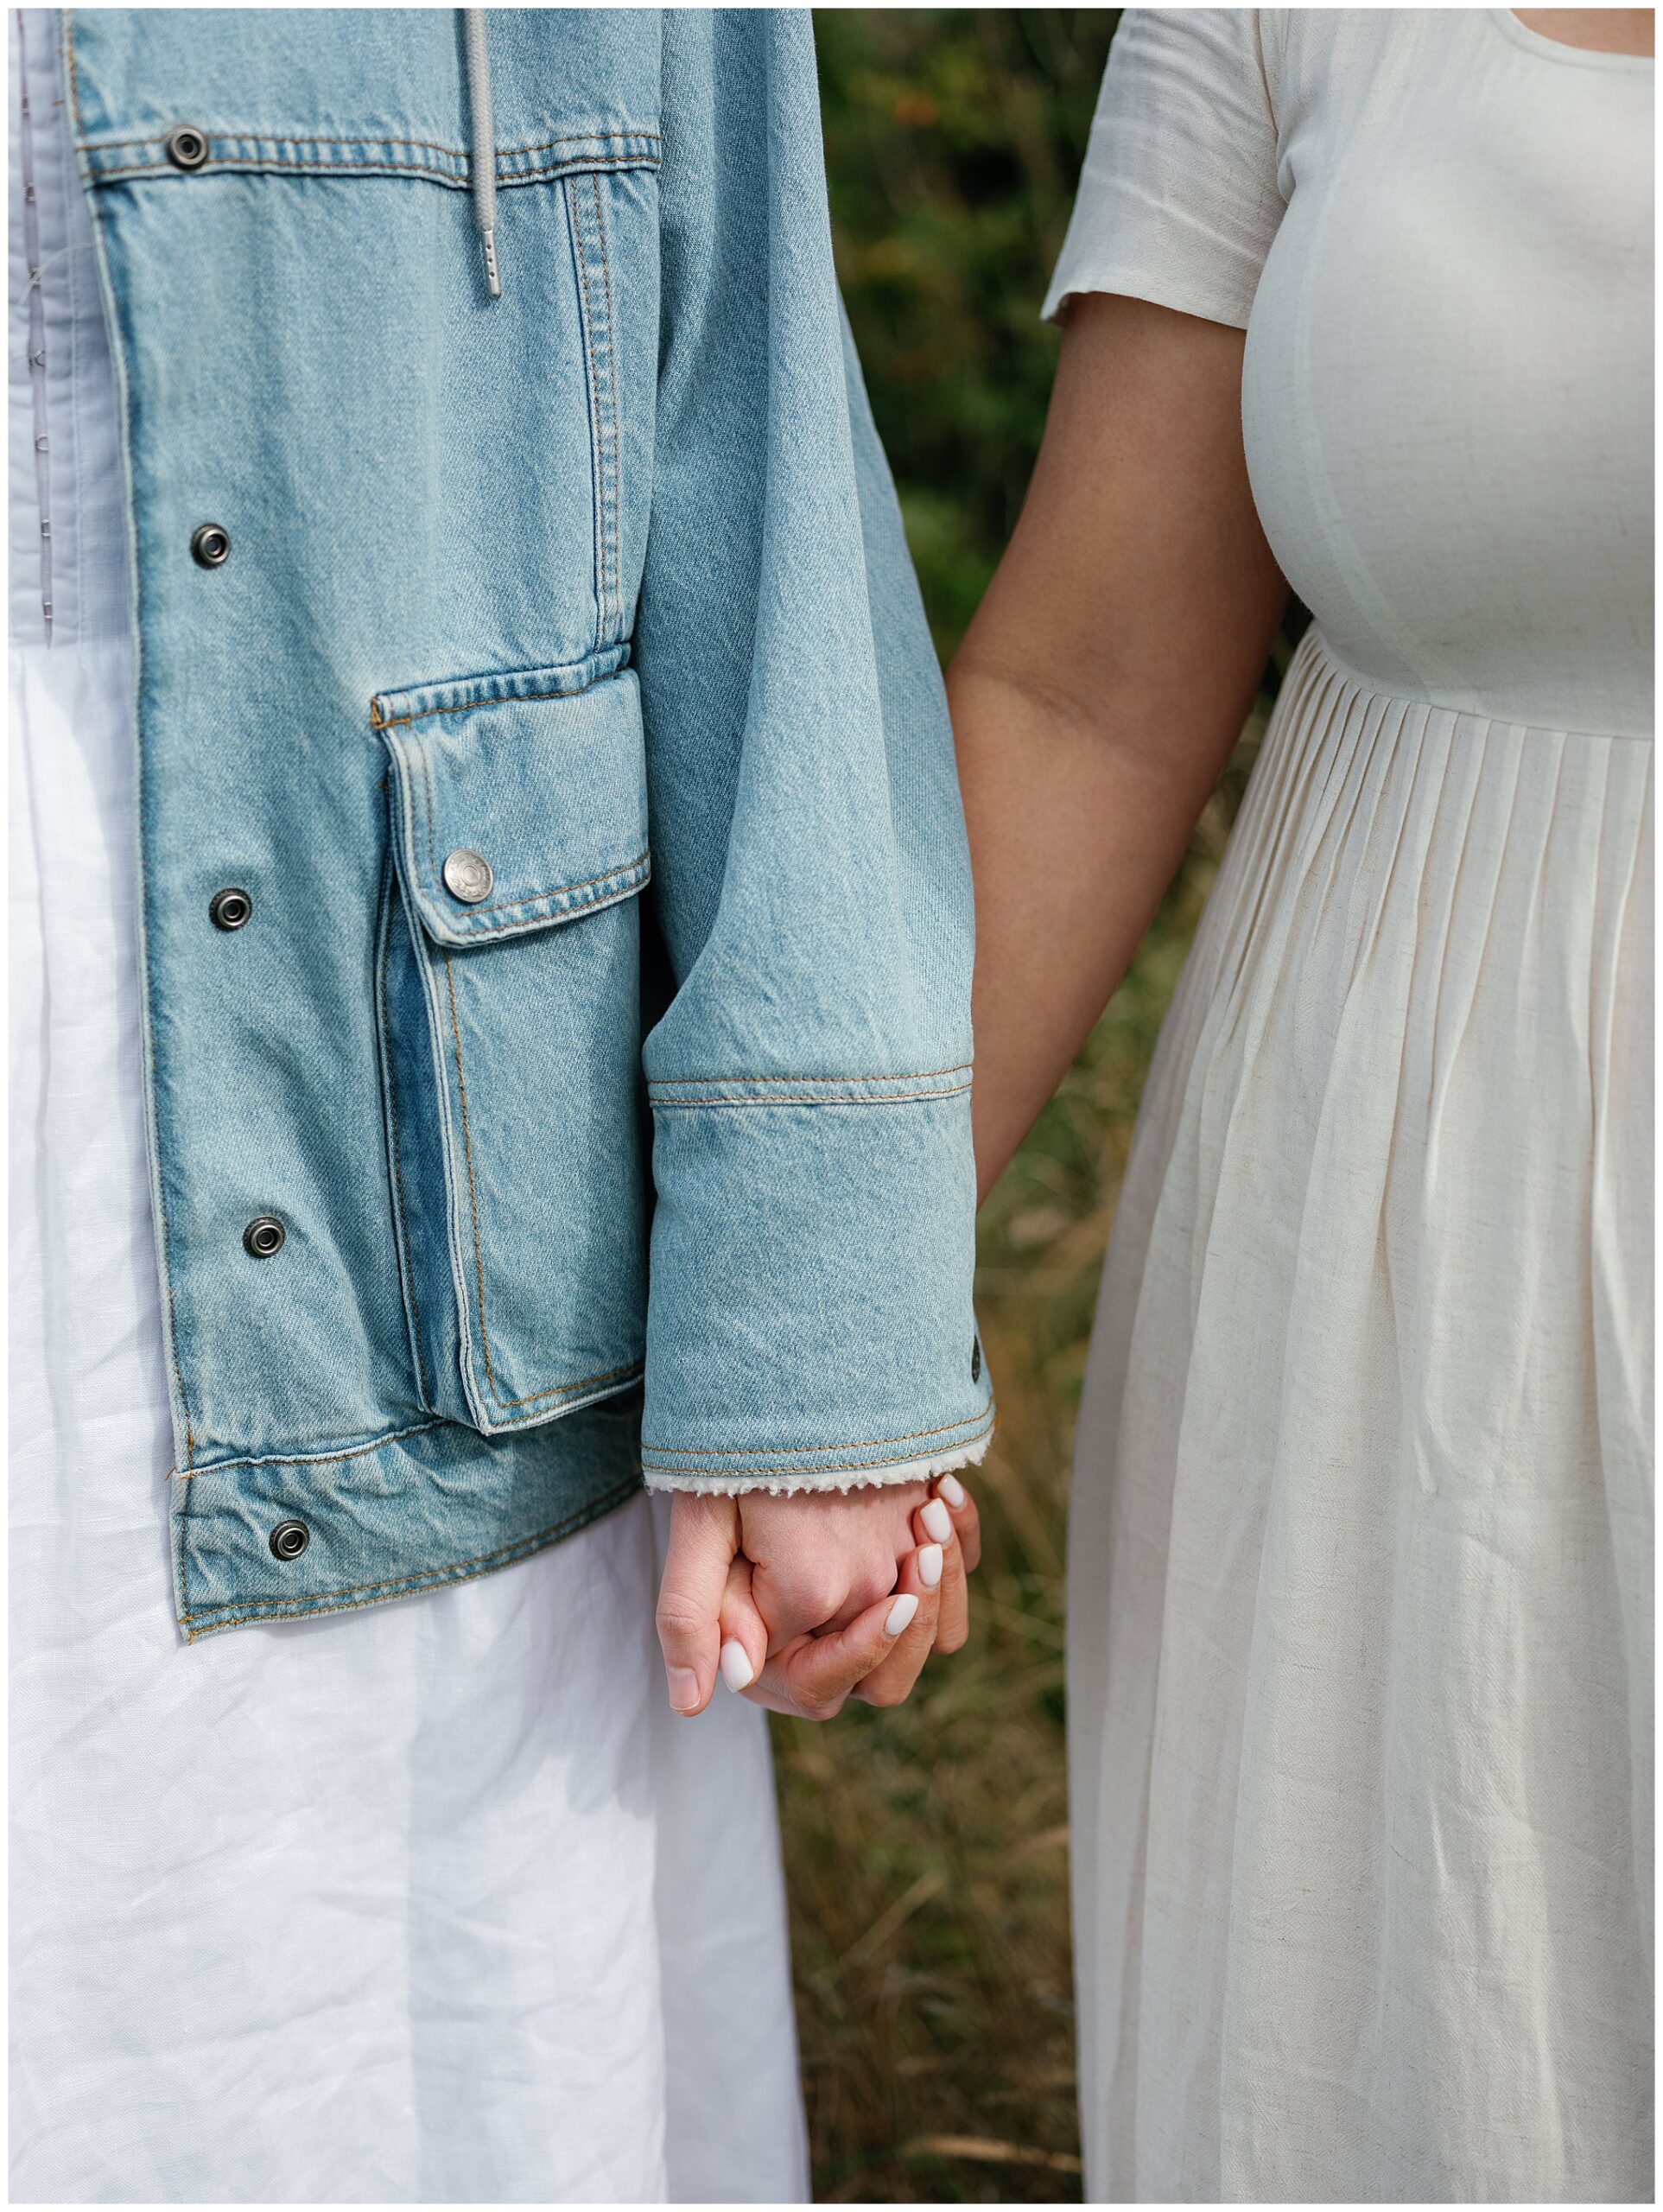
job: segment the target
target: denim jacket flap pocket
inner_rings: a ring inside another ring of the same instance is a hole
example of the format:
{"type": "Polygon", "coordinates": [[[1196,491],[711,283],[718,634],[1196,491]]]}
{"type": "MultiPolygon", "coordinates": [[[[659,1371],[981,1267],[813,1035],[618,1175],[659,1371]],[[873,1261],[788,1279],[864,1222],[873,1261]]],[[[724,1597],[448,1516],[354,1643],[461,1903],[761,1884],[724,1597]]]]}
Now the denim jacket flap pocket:
{"type": "Polygon", "coordinates": [[[425,932],[437,943],[458,948],[525,933],[583,914],[638,892],[650,875],[644,744],[638,681],[615,650],[565,667],[524,671],[378,695],[371,718],[386,742],[396,775],[394,819],[401,880],[425,932]]]}
{"type": "Polygon", "coordinates": [[[638,892],[649,874],[640,687],[621,646],[566,664],[381,694],[371,711],[392,762],[389,809],[398,896],[384,901],[378,956],[390,1181],[415,1381],[425,1408],[490,1433],[536,1425],[628,1386],[641,1367],[645,1269],[645,1178],[640,1137],[638,892]]]}

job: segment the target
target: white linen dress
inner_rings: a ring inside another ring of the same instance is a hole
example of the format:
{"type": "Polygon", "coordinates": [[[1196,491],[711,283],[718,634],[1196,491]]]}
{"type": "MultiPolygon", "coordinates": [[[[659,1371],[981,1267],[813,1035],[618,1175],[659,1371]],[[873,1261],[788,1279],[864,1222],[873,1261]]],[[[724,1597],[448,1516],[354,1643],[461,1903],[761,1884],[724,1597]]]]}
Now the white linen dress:
{"type": "Polygon", "coordinates": [[[670,1715],[651,1621],[663,1529],[647,1499],[498,1575],[354,1615],[251,1628],[185,1647],[171,1615],[165,1480],[171,1452],[145,1152],[136,968],[131,672],[117,406],[86,213],[68,140],[50,10],[10,18],[11,1847],[12,2190],[16,2202],[799,2201],[808,2195],[783,1895],[765,1715],[726,1693],[694,1724],[670,1715]]]}
{"type": "Polygon", "coordinates": [[[1126,293],[1247,331],[1242,416],[1252,486],[1272,548],[1316,620],[1295,657],[1152,1067],[1108,1259],[1078,1439],[1071,1533],[1070,1726],[1082,2107],[1089,2193],[1105,2200],[1626,2200],[1651,2196],[1652,988],[1652,67],[1550,43],[1504,10],[1130,13],[1119,31],[1048,313],[1069,293],[1126,293]]]}

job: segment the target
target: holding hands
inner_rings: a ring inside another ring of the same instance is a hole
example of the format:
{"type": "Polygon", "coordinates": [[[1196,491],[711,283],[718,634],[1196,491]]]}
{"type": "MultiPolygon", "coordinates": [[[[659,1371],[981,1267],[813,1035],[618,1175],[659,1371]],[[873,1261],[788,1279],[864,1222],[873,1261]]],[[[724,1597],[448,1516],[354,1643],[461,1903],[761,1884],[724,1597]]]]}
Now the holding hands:
{"type": "Polygon", "coordinates": [[[713,1694],[719,1670],[729,1688],[774,1710],[805,1719],[831,1719],[851,1694],[879,1707],[904,1702],[932,1650],[955,1651],[968,1634],[968,1575],[981,1556],[977,1511],[962,1484],[949,1473],[932,1482],[811,1493],[676,1494],[657,1618],[672,1707],[689,1717],[701,1711],[713,1694]]]}

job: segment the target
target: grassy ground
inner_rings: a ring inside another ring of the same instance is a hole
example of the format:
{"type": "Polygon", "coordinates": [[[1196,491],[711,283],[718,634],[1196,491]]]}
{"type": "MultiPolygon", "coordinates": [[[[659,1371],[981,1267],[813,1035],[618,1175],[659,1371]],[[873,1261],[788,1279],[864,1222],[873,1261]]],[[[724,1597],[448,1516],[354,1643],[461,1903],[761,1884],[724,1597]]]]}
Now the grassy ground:
{"type": "Polygon", "coordinates": [[[1149,1055],[1217,862],[1260,724],[1256,718],[1137,962],[1061,1090],[983,1210],[977,1310],[1001,1410],[996,1444],[974,1479],[986,1541],[969,1645],[952,1660],[934,1662],[907,1707],[881,1715],[856,1706],[827,1728],[774,1723],[816,2196],[827,2201],[1049,2202],[1080,2196],[1070,1981],[1063,1681],[1063,1582],[1067,1469],[1099,1272],[1149,1055]]]}

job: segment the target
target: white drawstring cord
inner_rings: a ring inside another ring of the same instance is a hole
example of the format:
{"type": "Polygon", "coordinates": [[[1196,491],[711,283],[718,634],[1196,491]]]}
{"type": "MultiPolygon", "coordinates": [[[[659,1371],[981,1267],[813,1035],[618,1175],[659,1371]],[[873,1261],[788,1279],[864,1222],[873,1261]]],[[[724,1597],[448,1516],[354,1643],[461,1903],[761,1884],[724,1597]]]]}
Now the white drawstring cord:
{"type": "Polygon", "coordinates": [[[481,9],[463,10],[471,127],[471,179],[473,209],[484,257],[487,289],[491,298],[500,297],[501,290],[495,246],[496,149],[492,111],[490,67],[486,41],[486,11],[481,9]]]}

